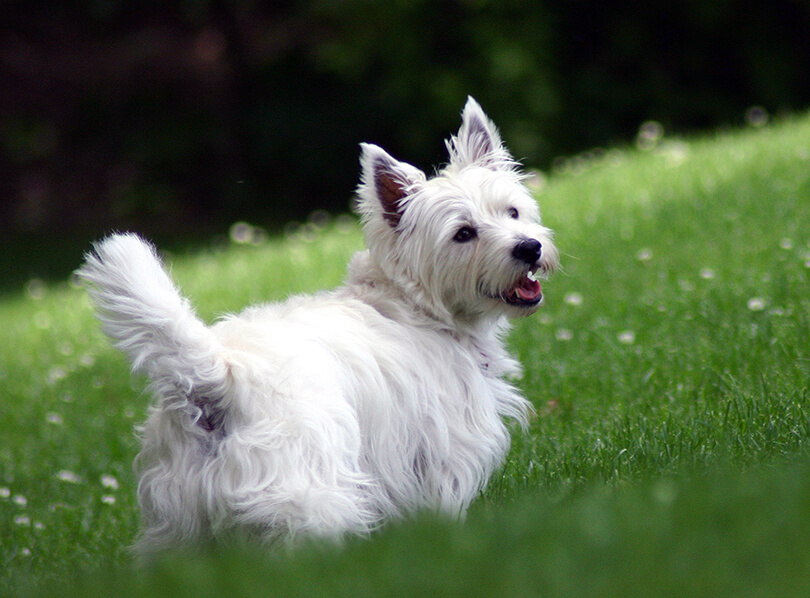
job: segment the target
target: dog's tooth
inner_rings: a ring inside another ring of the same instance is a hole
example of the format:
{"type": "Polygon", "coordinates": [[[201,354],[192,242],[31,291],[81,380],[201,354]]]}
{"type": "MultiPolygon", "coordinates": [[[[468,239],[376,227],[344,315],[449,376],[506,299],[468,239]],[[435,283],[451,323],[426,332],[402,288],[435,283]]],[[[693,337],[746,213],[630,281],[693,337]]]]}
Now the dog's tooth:
{"type": "Polygon", "coordinates": [[[527,278],[535,283],[537,280],[533,271],[529,271],[527,274],[527,278]]]}

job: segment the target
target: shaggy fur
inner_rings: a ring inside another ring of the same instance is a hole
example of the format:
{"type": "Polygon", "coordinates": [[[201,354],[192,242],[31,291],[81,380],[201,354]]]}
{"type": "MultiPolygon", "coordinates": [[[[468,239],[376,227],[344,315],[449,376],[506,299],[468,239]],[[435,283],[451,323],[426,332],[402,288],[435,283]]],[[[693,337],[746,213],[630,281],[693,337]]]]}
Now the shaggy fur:
{"type": "Polygon", "coordinates": [[[384,521],[424,508],[461,516],[506,455],[510,440],[504,417],[524,423],[531,406],[507,380],[520,370],[502,346],[508,317],[532,314],[543,295],[534,274],[548,275],[559,263],[549,230],[541,225],[538,209],[495,128],[472,98],[467,100],[459,133],[448,141],[450,163],[432,179],[373,145],[362,145],[362,178],[358,204],[368,249],[353,256],[345,286],[334,291],[290,298],[286,303],[256,306],[208,327],[201,322],[165,272],[152,247],[132,234],[114,235],[97,244],[78,273],[87,283],[105,333],[131,358],[133,369],[148,375],[155,400],[141,433],[142,449],[136,460],[142,528],[137,547],[145,553],[245,531],[269,542],[302,534],[329,537],[372,531],[384,521]]]}

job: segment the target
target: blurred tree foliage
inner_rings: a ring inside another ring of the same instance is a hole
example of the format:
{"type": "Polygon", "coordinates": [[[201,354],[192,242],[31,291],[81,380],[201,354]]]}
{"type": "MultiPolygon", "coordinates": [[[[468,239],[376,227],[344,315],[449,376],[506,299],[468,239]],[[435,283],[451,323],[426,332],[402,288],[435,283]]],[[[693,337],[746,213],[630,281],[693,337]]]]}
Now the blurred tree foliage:
{"type": "Polygon", "coordinates": [[[0,231],[95,230],[111,227],[136,227],[153,232],[220,228],[226,219],[253,219],[265,223],[305,218],[312,210],[346,211],[356,179],[358,142],[370,141],[423,168],[444,159],[442,139],[457,128],[465,96],[474,95],[499,125],[512,151],[528,165],[545,167],[558,155],[631,139],[642,120],[656,119],[672,132],[740,122],[745,109],[757,103],[770,111],[801,109],[810,102],[810,9],[804,0],[773,0],[765,4],[726,0],[620,2],[608,0],[387,0],[277,0],[265,4],[249,0],[171,0],[157,4],[138,0],[6,0],[0,12],[0,231]]]}

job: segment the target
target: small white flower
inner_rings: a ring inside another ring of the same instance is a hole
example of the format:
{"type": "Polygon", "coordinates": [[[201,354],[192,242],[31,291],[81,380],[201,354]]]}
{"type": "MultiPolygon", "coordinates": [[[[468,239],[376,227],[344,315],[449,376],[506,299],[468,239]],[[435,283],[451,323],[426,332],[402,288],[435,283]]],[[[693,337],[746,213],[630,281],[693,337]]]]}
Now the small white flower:
{"type": "Polygon", "coordinates": [[[788,238],[782,238],[779,244],[780,248],[784,249],[785,250],[789,250],[793,249],[794,245],[792,239],[788,238]]]}
{"type": "Polygon", "coordinates": [[[766,109],[760,106],[750,106],[745,113],[745,120],[747,124],[753,127],[758,128],[762,127],[768,123],[769,115],[766,109]]]}
{"type": "Polygon", "coordinates": [[[229,236],[232,242],[236,244],[247,244],[249,243],[253,233],[253,226],[245,222],[240,221],[232,224],[229,230],[229,236]]]}
{"type": "Polygon", "coordinates": [[[710,280],[715,278],[716,275],[714,270],[710,268],[704,268],[700,270],[700,277],[706,280],[710,280]]]}
{"type": "Polygon", "coordinates": [[[656,121],[645,121],[639,128],[636,139],[636,144],[639,149],[643,151],[648,151],[654,149],[659,143],[663,137],[664,133],[664,128],[662,124],[656,121]]]}
{"type": "Polygon", "coordinates": [[[101,502],[104,504],[111,505],[115,504],[116,500],[115,496],[109,495],[103,495],[101,498],[101,502]]]}
{"type": "Polygon", "coordinates": [[[47,375],[47,381],[50,386],[55,385],[59,381],[67,377],[68,373],[65,369],[59,366],[55,366],[50,369],[47,375]]]}
{"type": "Polygon", "coordinates": [[[100,481],[102,486],[113,490],[117,490],[119,486],[118,482],[116,478],[110,475],[105,474],[101,476],[100,481]]]}
{"type": "Polygon", "coordinates": [[[568,341],[572,340],[573,336],[573,332],[567,329],[562,328],[557,330],[555,334],[555,338],[560,341],[568,341]]]}
{"type": "Polygon", "coordinates": [[[10,489],[6,487],[0,487],[0,498],[5,499],[9,498],[10,496],[10,489]]]}
{"type": "Polygon", "coordinates": [[[47,422],[54,425],[63,425],[63,420],[60,414],[53,412],[48,412],[45,417],[47,422]]]}
{"type": "Polygon", "coordinates": [[[761,311],[766,307],[766,302],[764,298],[758,297],[753,297],[748,300],[747,305],[748,309],[752,311],[761,311]]]}
{"type": "Polygon", "coordinates": [[[94,355],[89,353],[85,353],[80,357],[79,362],[83,367],[90,367],[94,365],[96,359],[94,355]]]}
{"type": "Polygon", "coordinates": [[[267,237],[267,233],[262,228],[254,226],[245,222],[236,222],[230,227],[229,234],[232,243],[242,245],[259,245],[263,244],[267,237]]]}
{"type": "Polygon", "coordinates": [[[17,505],[21,507],[23,507],[27,505],[27,499],[22,495],[17,495],[13,497],[12,501],[17,505]]]}
{"type": "Polygon", "coordinates": [[[580,306],[583,302],[583,298],[581,294],[576,292],[572,292],[565,295],[564,298],[565,303],[574,306],[580,306]]]}
{"type": "Polygon", "coordinates": [[[68,470],[62,470],[57,473],[57,478],[61,481],[68,483],[77,484],[81,482],[80,478],[74,473],[68,470]]]}
{"type": "Polygon", "coordinates": [[[628,345],[635,343],[635,335],[633,331],[626,330],[628,331],[623,331],[618,334],[617,338],[620,343],[628,345]]]}
{"type": "Polygon", "coordinates": [[[47,285],[43,280],[36,278],[32,278],[25,284],[25,291],[28,298],[37,301],[41,300],[45,297],[47,290],[47,285]]]}
{"type": "Polygon", "coordinates": [[[14,522],[16,525],[28,527],[30,526],[30,520],[28,516],[24,515],[19,515],[15,517],[14,518],[14,522]]]}
{"type": "Polygon", "coordinates": [[[653,256],[652,250],[648,248],[642,248],[636,255],[636,259],[640,261],[645,262],[651,260],[653,256]]]}

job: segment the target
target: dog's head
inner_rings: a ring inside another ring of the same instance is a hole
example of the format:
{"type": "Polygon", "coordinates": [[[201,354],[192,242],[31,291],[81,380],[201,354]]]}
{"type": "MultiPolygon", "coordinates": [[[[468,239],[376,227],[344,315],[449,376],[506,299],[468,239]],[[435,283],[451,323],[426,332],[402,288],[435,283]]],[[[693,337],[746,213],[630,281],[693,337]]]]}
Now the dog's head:
{"type": "Polygon", "coordinates": [[[542,290],[537,278],[546,276],[558,266],[558,254],[549,229],[541,225],[538,206],[525,186],[517,164],[503,145],[497,130],[475,101],[469,98],[462,114],[462,124],[458,134],[447,141],[450,163],[431,179],[414,166],[395,160],[378,146],[362,144],[362,180],[358,190],[358,210],[362,218],[367,245],[372,258],[391,281],[434,314],[473,321],[491,314],[524,315],[532,313],[542,301],[542,290]]]}

